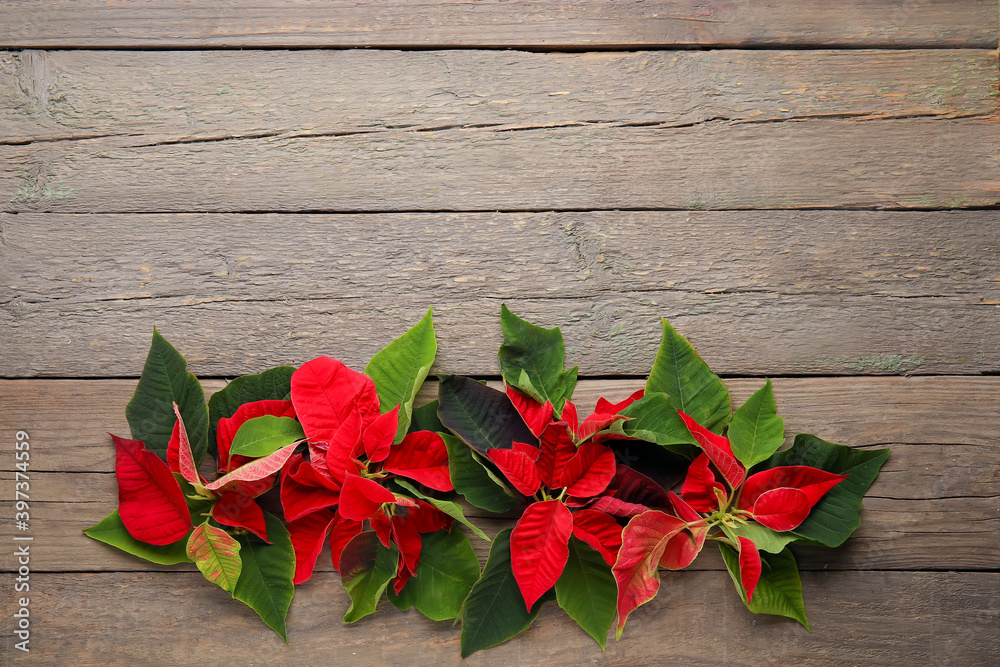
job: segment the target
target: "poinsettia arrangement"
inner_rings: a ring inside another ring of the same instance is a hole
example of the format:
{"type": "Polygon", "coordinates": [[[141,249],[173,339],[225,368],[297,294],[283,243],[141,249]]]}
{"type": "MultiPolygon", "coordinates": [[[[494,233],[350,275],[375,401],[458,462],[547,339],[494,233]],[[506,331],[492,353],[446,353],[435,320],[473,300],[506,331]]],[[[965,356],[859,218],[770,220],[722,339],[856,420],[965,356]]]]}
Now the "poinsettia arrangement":
{"type": "Polygon", "coordinates": [[[565,349],[559,328],[545,330],[501,308],[502,345],[499,351],[503,390],[460,375],[438,376],[438,399],[417,408],[414,400],[434,361],[437,349],[431,313],[373,357],[361,373],[328,356],[235,379],[208,400],[184,359],[156,330],[143,373],[126,413],[132,438],[113,437],[120,507],[86,533],[93,538],[158,564],[194,563],[206,578],[255,610],[282,638],[294,587],[309,580],[325,547],[352,602],[343,619],[351,623],[373,612],[383,597],[402,610],[414,607],[433,620],[460,619],[463,657],[511,638],[531,625],[545,601],[553,600],[603,647],[616,615],[618,639],[629,615],[659,592],[659,569],[679,570],[690,565],[708,541],[717,542],[740,596],[751,611],[788,616],[808,626],[792,544],[839,546],[860,524],[861,499],[890,453],[886,450],[855,451],[802,433],[783,451],[784,431],[769,381],[734,412],[726,385],[665,319],[660,348],[644,388],[614,402],[601,397],[587,417],[572,400],[578,369],[564,369],[565,349]],[[483,569],[463,529],[490,541],[465,515],[469,507],[511,517],[515,525],[496,534],[483,569]]]}
{"type": "Polygon", "coordinates": [[[442,423],[470,447],[460,458],[453,455],[453,469],[464,469],[454,486],[464,494],[466,483],[477,486],[466,498],[474,505],[490,484],[519,499],[516,526],[495,538],[485,570],[462,607],[462,652],[467,655],[510,638],[529,626],[543,601],[552,598],[602,646],[617,613],[619,639],[629,614],[658,593],[660,568],[676,570],[689,566],[707,541],[716,541],[744,602],[754,612],[789,616],[808,626],[795,559],[787,545],[794,543],[839,546],[860,524],[861,499],[889,454],[888,450],[857,451],[802,434],[788,450],[778,451],[784,442],[784,422],[777,414],[770,381],[733,413],[728,390],[687,341],[664,319],[661,345],[644,389],[616,403],[600,398],[593,413],[582,420],[571,398],[576,382],[576,368],[564,370],[564,344],[559,329],[545,329],[523,321],[504,307],[500,315],[504,339],[499,355],[505,391],[494,390],[466,377],[441,377],[438,410],[442,423]]]}
{"type": "Polygon", "coordinates": [[[349,623],[372,613],[392,580],[393,601],[405,608],[413,605],[434,619],[454,618],[480,570],[467,536],[451,528],[455,518],[485,538],[465,517],[460,506],[437,495],[451,490],[446,448],[440,434],[411,427],[414,399],[437,354],[431,312],[413,328],[374,356],[362,374],[329,357],[316,358],[297,368],[281,367],[234,380],[206,403],[203,390],[184,359],[156,330],[143,373],[126,412],[133,438],[111,437],[115,447],[119,508],[85,533],[89,536],[160,565],[193,561],[206,578],[255,610],[273,630],[286,639],[285,617],[296,585],[309,579],[325,543],[330,545],[333,565],[353,601],[344,618],[349,623]],[[447,585],[431,590],[418,575],[445,567],[450,574],[447,585]],[[215,479],[209,480],[200,471],[208,466],[215,479]]]}

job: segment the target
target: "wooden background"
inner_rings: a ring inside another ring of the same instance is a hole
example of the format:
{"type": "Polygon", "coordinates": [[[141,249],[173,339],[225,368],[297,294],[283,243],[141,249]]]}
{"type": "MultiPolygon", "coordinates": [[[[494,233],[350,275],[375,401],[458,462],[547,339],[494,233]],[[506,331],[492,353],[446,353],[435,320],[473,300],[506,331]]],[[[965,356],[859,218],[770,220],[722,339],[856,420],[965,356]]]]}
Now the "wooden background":
{"type": "MultiPolygon", "coordinates": [[[[288,648],[247,609],[189,568],[157,568],[87,539],[80,533],[116,506],[110,431],[127,435],[124,408],[134,388],[154,324],[187,358],[209,393],[236,375],[329,353],[357,368],[433,304],[441,350],[435,370],[496,377],[500,303],[540,323],[562,326],[585,404],[601,393],[620,397],[640,385],[656,351],[660,315],[668,317],[743,399],[770,376],[790,435],[802,431],[860,448],[890,446],[894,453],[865,501],[864,525],[842,550],[798,550],[812,635],[791,621],[749,614],[739,600],[717,554],[704,554],[688,572],[664,573],[661,595],[631,616],[624,637],[603,652],[553,604],[522,637],[468,659],[469,665],[636,664],[997,664],[1000,654],[1000,130],[998,122],[998,4],[995,0],[539,1],[232,2],[0,0],[0,210],[0,466],[2,659],[47,664],[459,664],[458,629],[389,607],[352,627],[340,623],[348,600],[327,560],[291,604],[288,648]],[[28,431],[31,444],[31,654],[14,650],[13,449],[16,430],[28,431]]],[[[493,533],[509,523],[482,518],[493,533]]]]}

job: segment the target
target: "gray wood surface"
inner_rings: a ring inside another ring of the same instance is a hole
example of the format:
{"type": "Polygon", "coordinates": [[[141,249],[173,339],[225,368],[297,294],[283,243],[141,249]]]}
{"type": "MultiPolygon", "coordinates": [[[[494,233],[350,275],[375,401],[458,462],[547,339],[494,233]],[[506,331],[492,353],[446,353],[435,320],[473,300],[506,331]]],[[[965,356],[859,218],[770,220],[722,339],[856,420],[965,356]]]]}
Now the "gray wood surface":
{"type": "MultiPolygon", "coordinates": [[[[665,574],[661,596],[632,615],[624,639],[603,652],[551,603],[525,636],[469,659],[467,664],[760,665],[996,665],[1000,643],[1000,278],[999,3],[994,0],[848,0],[505,2],[297,0],[293,3],[65,0],[0,0],[0,81],[0,378],[0,478],[0,506],[12,507],[14,432],[31,435],[31,656],[13,649],[13,593],[0,601],[0,662],[29,659],[42,664],[347,663],[362,665],[396,662],[402,646],[409,664],[459,664],[458,629],[388,608],[352,628],[340,624],[347,600],[325,555],[313,580],[299,588],[289,616],[290,647],[190,567],[162,568],[129,558],[80,534],[116,504],[109,432],[128,434],[124,415],[155,323],[203,378],[228,377],[330,353],[356,368],[434,305],[440,352],[435,370],[496,377],[500,302],[536,322],[563,327],[569,358],[586,378],[576,394],[586,408],[601,394],[621,398],[642,385],[659,341],[659,316],[667,316],[719,373],[746,377],[726,379],[738,404],[771,375],[788,435],[803,431],[858,448],[890,447],[894,453],[864,502],[864,525],[841,550],[797,549],[814,634],[787,620],[748,614],[739,601],[717,553],[705,553],[688,572],[665,574]]],[[[512,522],[469,510],[490,534],[512,522]]],[[[16,563],[0,557],[0,589],[8,591],[16,563]]],[[[9,520],[0,538],[13,543],[9,520]]]]}
{"type": "Polygon", "coordinates": [[[0,215],[0,322],[6,326],[0,376],[130,376],[140,372],[153,324],[183,352],[199,375],[228,375],[329,354],[359,368],[393,336],[403,333],[433,304],[441,343],[436,369],[442,372],[496,375],[500,302],[538,323],[562,326],[572,364],[580,364],[582,374],[646,375],[653,361],[660,336],[659,316],[667,316],[720,373],[737,374],[977,373],[1000,370],[1000,349],[993,335],[1000,319],[1000,212],[611,212],[512,214],[252,215],[0,215]]]}
{"type": "MultiPolygon", "coordinates": [[[[842,664],[990,666],[995,665],[1000,573],[905,572],[803,572],[803,589],[813,633],[785,619],[752,615],[743,607],[726,573],[687,571],[663,574],[660,596],[631,614],[621,642],[611,636],[605,653],[552,602],[545,605],[536,623],[519,638],[461,661],[459,653],[460,628],[427,620],[412,610],[404,614],[384,603],[377,614],[349,627],[340,621],[349,601],[335,574],[319,574],[297,589],[288,617],[289,646],[285,646],[251,611],[194,573],[39,574],[32,581],[32,654],[10,651],[12,662],[82,665],[137,664],[271,663],[295,665],[322,662],[374,665],[395,664],[403,651],[408,665],[550,665],[554,664],[661,665],[666,659],[687,665],[842,664]]],[[[1,630],[9,643],[13,608],[9,597],[4,600],[1,630]]]]}
{"type": "Polygon", "coordinates": [[[25,51],[0,54],[0,144],[127,134],[127,143],[140,146],[160,142],[196,142],[238,137],[331,135],[399,129],[427,131],[449,127],[483,126],[495,131],[595,123],[665,127],[720,120],[741,124],[847,116],[859,119],[897,119],[915,116],[943,118],[992,114],[996,107],[997,53],[970,49],[907,50],[681,51],[540,54],[520,51],[444,51],[412,52],[355,50],[132,52],[110,51],[25,51]]]}
{"type": "Polygon", "coordinates": [[[286,4],[265,3],[258,0],[231,0],[203,5],[174,0],[103,2],[99,0],[5,0],[0,3],[0,46],[78,46],[145,47],[376,46],[380,47],[505,46],[596,48],[666,45],[745,46],[797,44],[816,47],[821,45],[915,47],[940,45],[991,48],[997,45],[997,4],[992,0],[884,0],[876,3],[854,0],[699,2],[695,0],[628,2],[607,0],[570,4],[553,0],[512,3],[503,0],[411,2],[404,0],[350,2],[346,0],[302,0],[286,4]]]}
{"type": "Polygon", "coordinates": [[[604,209],[736,209],[855,208],[928,209],[995,206],[999,204],[1000,134],[995,117],[950,119],[912,118],[865,121],[846,119],[739,124],[713,120],[687,127],[623,127],[602,123],[506,132],[495,128],[456,128],[427,131],[397,130],[317,137],[228,138],[192,143],[131,146],[127,137],[80,140],[67,147],[62,142],[0,146],[0,207],[6,211],[112,212],[433,211],[604,209]]]}

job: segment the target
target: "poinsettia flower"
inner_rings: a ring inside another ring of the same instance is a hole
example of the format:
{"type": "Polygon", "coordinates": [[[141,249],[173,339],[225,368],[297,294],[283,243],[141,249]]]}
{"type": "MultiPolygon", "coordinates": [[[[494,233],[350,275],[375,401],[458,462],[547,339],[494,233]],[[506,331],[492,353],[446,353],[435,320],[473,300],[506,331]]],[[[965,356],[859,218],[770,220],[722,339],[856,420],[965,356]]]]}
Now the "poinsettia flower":
{"type": "Polygon", "coordinates": [[[604,446],[590,441],[574,444],[574,433],[567,422],[549,422],[540,432],[540,447],[516,441],[511,449],[489,449],[486,454],[516,489],[534,500],[523,512],[511,534],[512,569],[527,609],[553,586],[565,567],[569,554],[569,537],[575,535],[595,548],[609,564],[613,562],[620,545],[620,528],[614,518],[597,510],[581,510],[574,513],[565,501],[569,497],[586,499],[602,493],[615,477],[616,466],[613,452],[604,446]]]}
{"type": "Polygon", "coordinates": [[[747,470],[734,456],[728,438],[709,431],[685,413],[677,411],[703,451],[690,464],[679,495],[669,492],[670,513],[656,510],[637,514],[624,529],[621,554],[613,569],[619,588],[619,635],[629,613],[654,596],[660,584],[656,568],[683,569],[694,560],[709,537],[727,543],[737,551],[740,582],[744,589],[747,601],[751,601],[762,571],[762,562],[757,545],[747,536],[738,534],[737,526],[753,520],[769,529],[780,532],[793,530],[805,520],[813,507],[831,489],[847,477],[806,466],[779,466],[747,476],[747,470]],[[709,535],[716,526],[722,533],[709,535]]]}
{"type": "Polygon", "coordinates": [[[399,405],[382,414],[373,379],[329,357],[319,357],[301,366],[291,377],[291,401],[308,443],[308,456],[297,454],[290,458],[281,472],[281,500],[296,553],[295,584],[309,579],[323,544],[329,537],[335,569],[339,564],[339,555],[346,544],[368,524],[386,547],[394,543],[400,551],[400,569],[394,585],[400,590],[419,562],[422,527],[451,525],[449,517],[424,502],[394,492],[385,485],[396,476],[405,478],[437,491],[452,491],[445,444],[438,434],[427,431],[410,432],[399,443],[394,442],[399,422],[399,405]],[[425,514],[441,515],[428,522],[425,514]]]}

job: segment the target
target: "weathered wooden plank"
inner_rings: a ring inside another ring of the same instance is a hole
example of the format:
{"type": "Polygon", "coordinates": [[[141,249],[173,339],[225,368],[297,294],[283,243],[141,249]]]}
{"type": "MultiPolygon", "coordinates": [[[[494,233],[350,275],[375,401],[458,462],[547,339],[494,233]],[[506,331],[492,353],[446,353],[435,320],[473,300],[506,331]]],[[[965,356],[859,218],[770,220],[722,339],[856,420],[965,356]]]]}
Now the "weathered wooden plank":
{"type": "Polygon", "coordinates": [[[1000,369],[1000,348],[993,337],[1000,317],[1000,266],[995,239],[1000,231],[999,212],[840,212],[607,212],[524,214],[236,215],[69,215],[25,214],[0,216],[0,327],[5,333],[0,374],[10,377],[39,375],[124,376],[136,374],[146,353],[148,328],[157,325],[204,376],[256,371],[266,364],[299,363],[320,354],[332,354],[360,367],[393,335],[403,332],[433,303],[442,340],[438,369],[473,374],[496,374],[499,300],[538,322],[563,326],[572,359],[587,374],[646,374],[658,345],[660,314],[677,324],[720,373],[974,373],[1000,369]]]}
{"type": "MultiPolygon", "coordinates": [[[[855,569],[859,568],[996,569],[1000,563],[1000,511],[995,427],[1000,396],[1000,378],[893,378],[779,379],[774,382],[779,411],[786,419],[787,434],[809,431],[831,440],[862,447],[889,446],[894,452],[866,500],[864,526],[843,550],[807,550],[801,554],[803,567],[814,569],[855,569]]],[[[42,570],[146,570],[151,566],[86,539],[79,531],[101,519],[114,507],[113,452],[105,432],[128,433],[123,410],[135,381],[4,381],[0,383],[0,432],[28,431],[31,443],[32,531],[37,547],[34,568],[42,570]]],[[[622,396],[642,384],[634,381],[584,381],[576,394],[581,406],[592,405],[597,395],[622,396]]],[[[737,405],[759,386],[760,380],[728,380],[737,405]]],[[[0,441],[0,457],[13,461],[13,438],[0,441]]],[[[480,520],[492,533],[508,524],[494,520],[480,520]]],[[[5,485],[1,503],[11,494],[10,473],[0,476],[5,485]]],[[[698,567],[720,568],[718,558],[700,559],[698,567]]],[[[205,383],[210,392],[222,385],[214,381],[205,383]]],[[[7,526],[6,539],[15,528],[7,526]]],[[[434,392],[425,390],[423,400],[434,392]]]]}
{"type": "Polygon", "coordinates": [[[504,51],[291,51],[209,52],[29,51],[0,54],[0,144],[109,135],[129,135],[131,144],[259,136],[326,135],[403,128],[423,131],[450,126],[492,126],[501,130],[603,122],[619,124],[682,125],[713,119],[753,123],[834,116],[881,117],[986,115],[996,110],[997,53],[972,50],[743,51],[724,50],[703,52],[575,53],[546,54],[504,51]]]}
{"type": "MultiPolygon", "coordinates": [[[[784,417],[787,435],[806,432],[853,447],[895,443],[936,445],[949,442],[958,445],[995,446],[1000,388],[1000,377],[899,377],[881,378],[845,377],[841,378],[776,378],[773,382],[779,413],[784,417]]],[[[107,433],[125,434],[129,432],[124,409],[135,389],[136,380],[0,380],[0,433],[28,432],[33,443],[31,469],[37,472],[110,472],[113,468],[113,452],[107,433]]],[[[585,381],[579,384],[574,398],[582,409],[590,410],[599,395],[622,398],[643,385],[643,381],[585,381]]],[[[739,404],[763,384],[760,379],[726,379],[735,403],[739,404]]],[[[14,461],[13,437],[0,439],[0,460],[14,461]]],[[[427,382],[417,402],[429,401],[436,394],[435,382],[427,382]]],[[[224,386],[220,380],[202,381],[208,395],[224,386]]]]}
{"type": "Polygon", "coordinates": [[[113,212],[215,212],[320,211],[343,212],[654,208],[658,209],[929,208],[978,207],[1000,205],[1000,135],[996,116],[954,119],[910,118],[881,120],[827,119],[730,125],[723,121],[709,121],[685,127],[621,127],[603,124],[507,131],[490,128],[458,128],[429,131],[392,130],[335,136],[247,138],[135,146],[129,137],[0,146],[0,206],[4,211],[113,212]]]}
{"type": "MultiPolygon", "coordinates": [[[[836,550],[818,548],[799,550],[801,568],[812,570],[867,569],[1000,570],[1000,449],[995,445],[917,445],[891,444],[892,456],[866,498],[863,525],[843,548],[836,550]]],[[[116,507],[117,492],[113,473],[55,473],[35,472],[31,474],[31,534],[36,555],[32,562],[34,571],[144,571],[157,568],[84,537],[80,530],[95,524],[116,507]]],[[[497,519],[471,506],[465,512],[490,534],[513,525],[513,521],[497,519]]],[[[0,502],[13,506],[14,472],[0,473],[0,502]]],[[[725,569],[713,550],[698,559],[696,569],[725,569]]],[[[25,535],[8,522],[0,535],[9,542],[13,536],[25,535]]],[[[482,540],[472,540],[483,561],[489,546],[482,540]]],[[[321,557],[319,570],[331,570],[329,555],[321,557]]]]}
{"type": "Polygon", "coordinates": [[[333,574],[323,574],[297,589],[288,617],[289,643],[287,647],[248,609],[194,573],[40,574],[31,578],[31,655],[13,649],[14,596],[5,597],[2,629],[11,661],[86,664],[202,664],[206,661],[247,664],[258,662],[264,653],[273,664],[312,664],[349,661],[360,666],[397,663],[401,655],[412,665],[562,665],[570,655],[574,662],[601,665],[661,665],[665,655],[685,665],[746,665],[759,663],[824,665],[861,664],[899,665],[920,664],[978,666],[995,664],[1000,611],[1000,574],[988,573],[835,572],[803,574],[803,588],[813,634],[788,619],[752,615],[744,608],[727,576],[720,572],[664,573],[660,595],[630,616],[622,641],[610,639],[605,653],[553,603],[546,604],[533,627],[516,639],[462,661],[459,652],[460,629],[447,622],[431,622],[413,611],[402,613],[385,603],[375,616],[349,627],[340,620],[350,602],[333,574]]]}
{"type": "Polygon", "coordinates": [[[826,2],[819,0],[705,3],[692,0],[675,1],[558,3],[550,0],[519,3],[515,6],[501,0],[469,2],[445,1],[415,3],[402,0],[363,2],[305,0],[279,5],[250,0],[211,5],[192,5],[179,0],[133,1],[111,3],[89,0],[82,2],[43,0],[6,0],[0,4],[0,46],[31,46],[190,47],[335,46],[421,47],[462,46],[557,48],[616,48],[632,46],[757,46],[766,45],[907,46],[965,46],[991,48],[997,45],[997,4],[992,0],[891,0],[873,4],[857,0],[826,2]]]}

